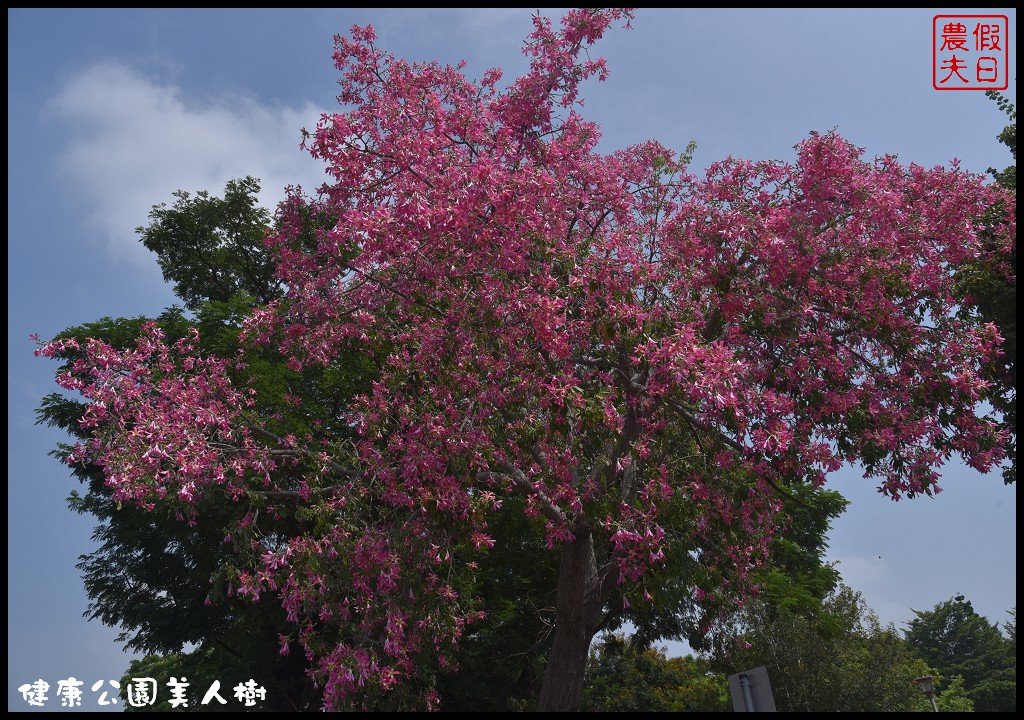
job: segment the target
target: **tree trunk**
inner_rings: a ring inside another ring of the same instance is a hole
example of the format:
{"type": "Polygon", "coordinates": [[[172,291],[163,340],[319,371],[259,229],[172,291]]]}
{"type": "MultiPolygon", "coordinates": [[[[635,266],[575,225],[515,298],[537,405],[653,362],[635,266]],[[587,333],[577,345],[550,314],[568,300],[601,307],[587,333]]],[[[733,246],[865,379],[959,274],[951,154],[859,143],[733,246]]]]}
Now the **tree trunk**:
{"type": "Polygon", "coordinates": [[[597,629],[605,594],[596,568],[592,535],[589,527],[576,528],[575,541],[562,545],[556,605],[555,637],[544,674],[539,703],[538,711],[578,711],[581,705],[585,669],[591,641],[597,629]]]}

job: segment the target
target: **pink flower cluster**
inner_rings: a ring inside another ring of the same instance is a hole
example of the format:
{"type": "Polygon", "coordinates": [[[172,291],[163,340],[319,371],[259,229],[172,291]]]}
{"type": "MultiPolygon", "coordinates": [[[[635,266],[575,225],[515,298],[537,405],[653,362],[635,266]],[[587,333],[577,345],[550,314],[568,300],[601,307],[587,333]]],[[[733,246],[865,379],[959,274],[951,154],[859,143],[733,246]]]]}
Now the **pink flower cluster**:
{"type": "MultiPolygon", "coordinates": [[[[665,522],[705,559],[715,588],[693,581],[694,601],[745,593],[747,573],[763,560],[779,508],[776,487],[795,482],[821,483],[845,462],[861,462],[891,498],[937,491],[938,468],[955,452],[983,471],[1001,460],[1002,445],[995,421],[978,413],[986,386],[979,369],[999,351],[998,329],[956,318],[955,271],[980,253],[979,232],[989,231],[1014,248],[1015,218],[981,224],[1000,192],[958,168],[903,167],[892,157],[873,158],[834,134],[812,136],[799,145],[795,164],[727,159],[696,178],[655,141],[607,155],[596,152],[600,129],[577,114],[580,82],[607,73],[602,60],[581,59],[612,22],[630,19],[625,11],[577,10],[567,15],[559,32],[539,18],[527,44],[530,72],[503,88],[497,69],[473,83],[456,68],[404,62],[376,48],[373,28],[355,28],[335,45],[342,111],[324,116],[307,144],[332,177],[315,200],[294,193],[279,209],[280,232],[270,238],[289,297],[252,315],[247,331],[253,340],[278,347],[294,370],[339,362],[354,348],[380,358],[381,376],[346,416],[360,436],[324,507],[339,519],[328,534],[293,539],[242,582],[241,593],[278,590],[317,668],[331,708],[371,683],[381,690],[415,674],[415,656],[454,644],[474,613],[472,602],[444,579],[465,545],[491,546],[486,520],[511,495],[525,496],[528,513],[544,521],[550,547],[602,532],[614,585],[640,583],[669,551],[665,522]],[[311,214],[338,219],[309,245],[304,219],[311,214]],[[334,619],[348,624],[337,642],[323,642],[319,628],[334,619]]],[[[151,326],[135,349],[121,354],[95,342],[60,384],[83,393],[92,402],[82,422],[96,433],[72,458],[102,464],[118,497],[148,503],[171,496],[188,505],[214,484],[233,494],[272,487],[278,443],[262,448],[245,409],[253,399],[228,383],[224,361],[196,356],[194,337],[168,349],[151,326]]],[[[337,457],[328,439],[301,438],[301,449],[337,457]]],[[[60,354],[60,342],[41,353],[60,354]]]]}

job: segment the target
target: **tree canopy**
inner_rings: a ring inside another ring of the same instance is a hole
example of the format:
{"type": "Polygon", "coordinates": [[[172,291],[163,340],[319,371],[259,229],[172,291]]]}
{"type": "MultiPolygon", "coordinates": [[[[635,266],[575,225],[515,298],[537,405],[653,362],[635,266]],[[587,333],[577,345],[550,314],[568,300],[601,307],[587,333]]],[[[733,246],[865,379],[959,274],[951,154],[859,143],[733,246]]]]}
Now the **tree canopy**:
{"type": "Polygon", "coordinates": [[[608,636],[592,652],[588,667],[582,709],[586,711],[611,712],[722,712],[731,710],[727,676],[714,673],[707,661],[689,656],[668,658],[664,651],[639,645],[621,636],[608,636]]]}
{"type": "MultiPolygon", "coordinates": [[[[256,605],[226,594],[226,583],[236,575],[240,557],[222,538],[247,511],[244,506],[207,503],[187,525],[171,514],[116,504],[99,466],[77,465],[75,471],[87,488],[85,495],[73,494],[70,505],[78,512],[93,514],[101,523],[94,534],[101,547],[80,559],[92,616],[120,629],[129,647],[153,653],[131,671],[151,676],[156,671],[194,679],[259,676],[273,690],[265,707],[310,708],[312,686],[303,673],[308,668],[298,652],[279,657],[280,635],[290,632],[277,598],[265,597],[256,605]]],[[[480,558],[476,593],[488,619],[471,627],[460,643],[457,659],[462,672],[438,676],[438,694],[447,710],[489,711],[522,708],[535,700],[550,639],[556,563],[537,561],[545,554],[542,538],[521,525],[525,518],[515,510],[493,519],[492,531],[502,541],[480,558]]],[[[213,252],[221,243],[246,247],[258,266],[269,261],[259,223],[270,215],[257,204],[258,181],[247,178],[229,183],[223,200],[201,191],[196,202],[187,192],[177,192],[174,207],[154,206],[149,225],[137,229],[144,242],[159,236],[161,243],[151,244],[170,280],[192,277],[187,294],[207,353],[235,347],[242,313],[271,288],[252,285],[229,256],[213,252]],[[202,223],[207,230],[197,237],[193,229],[202,223]],[[233,288],[233,294],[224,298],[223,287],[233,288]]],[[[835,585],[836,571],[824,563],[825,536],[831,521],[846,505],[838,493],[812,488],[792,488],[782,505],[789,518],[772,542],[771,564],[758,574],[763,598],[789,608],[812,609],[835,585]]],[[[680,599],[688,596],[684,584],[667,582],[656,589],[655,601],[609,619],[608,630],[628,620],[634,633],[631,646],[639,647],[662,638],[688,637],[695,647],[703,640],[681,613],[680,599]]],[[[63,331],[61,338],[96,338],[117,347],[129,347],[146,319],[108,319],[63,331]]],[[[292,393],[326,392],[324,383],[302,385],[281,359],[264,358],[245,370],[250,378],[265,387],[288,381],[292,393]]],[[[87,437],[78,422],[86,406],[53,393],[38,410],[40,419],[80,437],[87,437]]],[[[190,322],[174,307],[155,319],[163,331],[176,338],[186,336],[190,322]]],[[[367,372],[354,357],[347,374],[337,373],[328,381],[337,392],[352,394],[351,380],[367,372]]],[[[294,524],[262,516],[261,533],[294,536],[294,524]]]]}
{"type": "Polygon", "coordinates": [[[968,698],[972,701],[975,710],[981,712],[1016,711],[1016,695],[1015,620],[1010,638],[1005,637],[998,629],[998,625],[977,614],[970,601],[962,595],[957,595],[927,611],[915,611],[916,618],[910,622],[906,633],[907,641],[913,652],[946,678],[961,677],[968,698]]]}
{"type": "Polygon", "coordinates": [[[714,667],[729,674],[762,665],[767,668],[777,709],[781,712],[884,712],[909,711],[927,708],[927,701],[913,683],[914,678],[929,674],[929,666],[917,657],[893,626],[883,626],[858,593],[841,584],[829,596],[819,613],[800,613],[771,603],[758,601],[747,606],[741,616],[739,633],[716,655],[714,667]]]}
{"type": "Polygon", "coordinates": [[[955,453],[985,471],[1004,457],[1006,432],[981,410],[989,384],[983,373],[1000,351],[998,328],[977,316],[957,315],[957,270],[982,255],[982,236],[1001,249],[1015,243],[1015,219],[1003,193],[958,168],[904,167],[891,155],[873,159],[835,134],[814,135],[798,145],[796,164],[727,159],[697,178],[655,141],[607,155],[596,151],[600,130],[577,113],[580,83],[607,70],[587,51],[627,10],[575,10],[557,28],[538,16],[526,47],[531,70],[504,86],[497,69],[472,82],[458,68],[407,63],[376,48],[373,28],[356,28],[335,43],[342,111],[326,115],[306,143],[333,178],[315,199],[292,192],[267,239],[274,263],[218,238],[216,244],[252,289],[250,308],[230,303],[241,287],[214,273],[171,277],[188,305],[197,296],[192,283],[221,286],[223,312],[245,315],[243,333],[218,347],[206,345],[202,326],[177,335],[150,321],[128,345],[68,335],[43,345],[39,354],[68,360],[57,381],[88,401],[70,463],[97,469],[116,509],[129,505],[196,523],[208,504],[231,508],[226,543],[243,557],[225,592],[278,600],[293,632],[281,638],[283,650],[301,643],[327,709],[380,702],[437,704],[436,675],[451,665],[467,629],[483,618],[479,567],[504,530],[533,537],[528,547],[546,547],[555,563],[553,633],[539,700],[542,709],[578,709],[590,640],[599,630],[669,596],[677,626],[698,634],[751,589],[768,552],[784,497],[818,486],[845,462],[858,461],[892,499],[937,491],[937,468],[955,453]]]}

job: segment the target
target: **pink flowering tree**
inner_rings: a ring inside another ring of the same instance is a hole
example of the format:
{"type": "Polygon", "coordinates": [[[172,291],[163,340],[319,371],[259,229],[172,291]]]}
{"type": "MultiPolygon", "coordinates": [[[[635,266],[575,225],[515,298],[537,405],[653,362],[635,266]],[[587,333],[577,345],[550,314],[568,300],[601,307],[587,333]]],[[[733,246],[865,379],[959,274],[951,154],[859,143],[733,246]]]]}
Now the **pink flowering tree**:
{"type": "MultiPolygon", "coordinates": [[[[278,512],[286,499],[299,522],[287,538],[247,534],[251,516],[236,529],[260,563],[239,577],[237,593],[279,593],[331,709],[411,686],[428,708],[436,702],[425,667],[444,669],[466,627],[483,619],[472,594],[475,557],[501,541],[488,524],[514,504],[559,558],[554,635],[540,697],[541,710],[578,710],[589,643],[613,611],[656,600],[667,581],[708,612],[749,595],[751,571],[764,561],[786,486],[822,485],[830,472],[854,461],[893,499],[938,492],[938,468],[955,453],[983,472],[1002,461],[1003,439],[996,420],[979,413],[987,390],[980,369],[1000,351],[999,329],[956,313],[956,269],[977,258],[983,231],[1014,248],[1015,217],[985,215],[1000,192],[958,168],[903,167],[891,156],[873,158],[832,133],[800,142],[795,163],[724,160],[695,178],[668,149],[653,141],[608,155],[596,152],[601,130],[579,114],[580,83],[607,70],[586,52],[613,23],[629,21],[628,10],[576,10],[557,29],[540,17],[528,39],[529,73],[505,85],[497,69],[472,82],[457,68],[404,62],[377,48],[372,27],[336,40],[341,110],[324,116],[305,144],[331,177],[315,200],[295,191],[279,210],[279,230],[269,238],[287,296],[251,313],[246,333],[254,352],[279,351],[296,373],[321,371],[356,351],[373,358],[380,372],[370,391],[300,436],[281,432],[279,417],[261,412],[257,389],[233,380],[248,357],[215,358],[199,353],[193,337],[169,345],[154,326],[128,351],[93,341],[59,382],[90,400],[83,424],[95,432],[69,459],[100,464],[119,501],[171,504],[193,522],[196,499],[213,495],[278,512]],[[355,440],[322,430],[340,423],[353,430],[355,440]],[[309,217],[332,218],[311,234],[309,217]]],[[[40,349],[43,355],[67,355],[60,340],[40,349]]]]}

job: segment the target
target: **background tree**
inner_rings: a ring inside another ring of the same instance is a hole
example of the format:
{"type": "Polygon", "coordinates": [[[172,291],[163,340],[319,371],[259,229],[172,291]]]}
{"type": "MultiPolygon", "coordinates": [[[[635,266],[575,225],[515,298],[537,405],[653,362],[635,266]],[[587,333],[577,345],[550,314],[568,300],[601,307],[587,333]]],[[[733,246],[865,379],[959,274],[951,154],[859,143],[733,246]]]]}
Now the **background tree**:
{"type": "Polygon", "coordinates": [[[227,303],[242,296],[251,298],[253,304],[266,304],[282,296],[281,283],[275,276],[275,265],[263,242],[271,223],[271,213],[255,201],[260,188],[258,179],[250,177],[228,181],[222,199],[200,190],[194,197],[182,190],[175,193],[176,202],[170,209],[163,205],[155,206],[150,213],[150,225],[136,229],[144,246],[155,253],[165,280],[174,284],[174,291],[188,309],[195,311],[209,303],[227,303]]]}
{"type": "MultiPolygon", "coordinates": [[[[191,677],[198,684],[205,679],[257,679],[271,690],[264,708],[288,710],[317,708],[323,699],[307,675],[309,665],[301,651],[281,655],[282,639],[292,631],[280,602],[272,593],[255,604],[231,591],[246,561],[229,539],[232,528],[253,512],[253,503],[225,503],[211,497],[197,502],[197,518],[186,524],[179,513],[166,507],[143,508],[116,500],[100,466],[80,463],[72,468],[86,489],[83,495],[73,491],[68,503],[75,512],[94,515],[99,522],[93,535],[100,547],[79,559],[90,603],[86,614],[120,630],[127,648],[150,654],[128,672],[157,668],[170,675],[191,677]]],[[[228,182],[222,199],[201,191],[194,196],[178,191],[173,207],[154,206],[149,225],[136,229],[143,244],[155,253],[166,278],[191,313],[172,307],[154,320],[170,339],[183,339],[192,325],[200,327],[204,352],[227,356],[237,351],[241,321],[254,305],[282,295],[265,242],[272,215],[258,204],[259,182],[251,177],[228,182]]],[[[243,375],[262,388],[263,414],[284,417],[290,393],[306,395],[307,408],[319,401],[341,402],[363,386],[366,369],[355,357],[343,372],[301,376],[273,358],[252,354],[243,375]]],[[[131,347],[150,318],[107,319],[67,329],[58,336],[85,345],[90,337],[122,349],[131,347]]],[[[38,421],[60,427],[79,440],[89,437],[79,422],[86,405],[56,393],[45,397],[37,413],[38,421]]],[[[252,523],[258,536],[295,535],[296,527],[259,510],[252,523]]],[[[74,350],[61,356],[69,370],[81,353],[74,350]]],[[[63,460],[74,448],[63,444],[52,453],[63,460]]],[[[293,427],[302,428],[303,417],[290,414],[293,427]]]]}
{"type": "Polygon", "coordinates": [[[975,612],[970,602],[962,595],[958,595],[926,611],[914,611],[917,617],[910,622],[906,634],[907,642],[914,653],[946,678],[961,677],[967,694],[977,711],[1016,711],[1016,679],[1015,642],[1002,635],[997,626],[975,612]]]}
{"type": "Polygon", "coordinates": [[[1016,611],[1014,607],[1008,613],[1012,619],[1004,623],[1004,629],[1010,641],[1013,656],[1015,659],[1016,637],[1016,611]]]}
{"type": "Polygon", "coordinates": [[[650,601],[668,572],[687,590],[686,623],[700,631],[750,589],[753,569],[765,559],[785,486],[818,485],[845,461],[860,461],[892,497],[935,492],[935,467],[955,452],[982,470],[1001,460],[1003,439],[992,420],[975,414],[985,385],[980,373],[998,344],[991,327],[953,316],[955,271],[978,253],[976,227],[1013,242],[1012,220],[979,221],[997,194],[966,173],[900,167],[892,157],[865,163],[859,150],[831,134],[802,142],[795,165],[725,161],[697,181],[654,142],[607,157],[594,151],[600,132],[574,111],[581,80],[604,73],[603,62],[579,59],[622,12],[587,10],[568,13],[559,32],[540,17],[528,44],[531,71],[500,90],[497,71],[474,83],[452,67],[407,64],[376,49],[372,28],[356,28],[336,45],[344,113],[326,116],[308,142],[313,154],[328,161],[333,180],[316,201],[293,195],[281,208],[273,244],[286,296],[250,313],[245,333],[257,346],[227,358],[204,354],[196,332],[176,341],[152,324],[127,350],[99,341],[57,340],[40,349],[48,356],[79,355],[59,382],[89,399],[82,426],[91,436],[72,452],[73,461],[101,465],[116,502],[163,503],[190,520],[204,498],[249,502],[252,508],[230,533],[247,558],[235,589],[254,600],[277,593],[331,708],[418,695],[428,708],[436,703],[434,671],[449,664],[467,627],[480,620],[475,559],[496,542],[489,525],[511,497],[521,501],[531,530],[559,557],[554,630],[540,696],[542,709],[578,708],[590,639],[623,610],[650,601]],[[243,373],[261,353],[280,353],[290,371],[313,378],[337,372],[355,352],[380,371],[367,393],[340,405],[289,393],[304,424],[264,409],[258,380],[243,373]],[[257,533],[256,509],[296,528],[294,535],[257,533]]]}
{"type": "MultiPolygon", "coordinates": [[[[972,701],[968,695],[964,686],[963,679],[959,676],[955,676],[944,688],[942,677],[936,677],[937,682],[936,686],[937,690],[936,705],[940,712],[973,712],[975,709],[972,701]]],[[[927,712],[933,708],[921,709],[927,712]]]]}
{"type": "Polygon", "coordinates": [[[588,665],[586,686],[583,697],[582,709],[587,711],[610,712],[722,712],[732,710],[727,677],[713,672],[708,662],[694,657],[666,657],[665,651],[637,645],[622,636],[609,635],[592,650],[588,665]]]}
{"type": "Polygon", "coordinates": [[[742,615],[742,630],[730,648],[720,651],[715,660],[715,667],[727,675],[762,665],[767,668],[777,708],[781,712],[885,712],[924,709],[928,703],[911,681],[929,673],[927,664],[916,658],[895,627],[883,627],[858,593],[841,584],[827,599],[820,612],[812,615],[802,614],[767,602],[757,601],[747,606],[742,615]]]}

